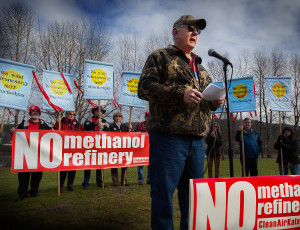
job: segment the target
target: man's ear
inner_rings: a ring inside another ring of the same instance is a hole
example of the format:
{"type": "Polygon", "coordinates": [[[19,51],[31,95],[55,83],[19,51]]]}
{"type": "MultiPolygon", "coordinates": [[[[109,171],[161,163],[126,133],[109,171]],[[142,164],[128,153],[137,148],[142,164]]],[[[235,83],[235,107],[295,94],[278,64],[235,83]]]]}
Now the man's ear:
{"type": "Polygon", "coordinates": [[[175,38],[175,34],[176,36],[178,32],[177,28],[174,27],[172,31],[173,38],[174,36],[175,38]]]}

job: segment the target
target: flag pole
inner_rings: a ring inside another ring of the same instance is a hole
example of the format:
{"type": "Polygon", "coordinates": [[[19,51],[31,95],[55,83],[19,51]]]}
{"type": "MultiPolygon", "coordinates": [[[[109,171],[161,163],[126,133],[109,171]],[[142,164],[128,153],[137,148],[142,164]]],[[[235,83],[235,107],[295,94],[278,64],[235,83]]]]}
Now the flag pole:
{"type": "MultiPolygon", "coordinates": [[[[129,126],[131,126],[131,122],[132,114],[133,107],[130,107],[130,111],[129,122],[129,126]]],[[[127,175],[127,170],[125,170],[124,177],[123,186],[125,186],[125,183],[127,175]]],[[[129,128],[129,132],[131,132],[131,128],[129,128]]]]}
{"type": "Polygon", "coordinates": [[[3,132],[4,123],[6,112],[6,110],[8,109],[4,108],[2,120],[1,125],[0,132],[3,132]]]}
{"type": "MultiPolygon", "coordinates": [[[[58,188],[58,196],[60,196],[60,171],[58,170],[57,174],[58,188]]],[[[61,130],[61,111],[59,111],[58,117],[60,118],[59,121],[59,130],[61,130]]]]}
{"type": "MultiPolygon", "coordinates": [[[[282,175],[284,175],[283,159],[283,155],[282,146],[280,146],[280,151],[281,159],[281,163],[282,175]]],[[[280,131],[280,136],[282,134],[281,121],[281,115],[279,110],[279,117],[280,131]]],[[[280,141],[282,144],[282,139],[280,141]]]]}
{"type": "Polygon", "coordinates": [[[245,168],[245,158],[244,149],[244,145],[243,130],[243,125],[242,112],[240,112],[241,125],[242,127],[241,136],[242,144],[241,142],[242,148],[241,146],[242,151],[242,155],[243,163],[242,168],[243,166],[243,176],[246,177],[245,168]]]}
{"type": "MultiPolygon", "coordinates": [[[[98,112],[99,116],[99,125],[101,121],[102,122],[101,107],[101,102],[102,101],[98,100],[98,108],[99,114],[98,112]]],[[[104,190],[104,182],[103,173],[103,169],[100,169],[101,173],[102,186],[102,190],[104,190]]],[[[99,129],[99,131],[104,131],[101,129],[99,129]]]]}

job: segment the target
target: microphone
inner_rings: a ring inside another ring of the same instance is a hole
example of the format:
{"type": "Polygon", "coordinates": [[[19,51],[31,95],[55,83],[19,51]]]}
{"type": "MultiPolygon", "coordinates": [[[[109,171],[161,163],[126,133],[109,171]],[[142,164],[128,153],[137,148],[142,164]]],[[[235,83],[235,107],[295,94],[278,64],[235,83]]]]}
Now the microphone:
{"type": "Polygon", "coordinates": [[[232,66],[232,65],[228,59],[224,57],[219,54],[213,49],[209,49],[208,51],[208,55],[211,56],[212,56],[218,59],[223,61],[225,63],[223,64],[228,64],[232,66]]]}

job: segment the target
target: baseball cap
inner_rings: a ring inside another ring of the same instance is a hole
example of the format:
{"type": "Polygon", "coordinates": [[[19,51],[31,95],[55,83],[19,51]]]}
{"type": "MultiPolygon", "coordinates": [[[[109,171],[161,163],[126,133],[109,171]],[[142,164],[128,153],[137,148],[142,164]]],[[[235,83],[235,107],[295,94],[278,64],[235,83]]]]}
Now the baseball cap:
{"type": "Polygon", "coordinates": [[[179,18],[179,19],[174,22],[173,28],[177,28],[182,25],[192,25],[196,24],[198,28],[198,29],[202,30],[206,27],[206,23],[205,19],[196,19],[194,16],[190,15],[184,15],[179,18]]]}
{"type": "Polygon", "coordinates": [[[29,109],[29,115],[30,115],[32,111],[37,110],[38,110],[41,115],[41,111],[39,107],[34,105],[32,105],[29,109]]]}

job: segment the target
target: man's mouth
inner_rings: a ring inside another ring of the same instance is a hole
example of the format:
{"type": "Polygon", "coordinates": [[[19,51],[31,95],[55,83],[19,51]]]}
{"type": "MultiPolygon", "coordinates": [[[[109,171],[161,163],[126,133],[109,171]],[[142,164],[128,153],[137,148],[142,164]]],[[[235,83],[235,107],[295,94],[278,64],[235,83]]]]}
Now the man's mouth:
{"type": "Polygon", "coordinates": [[[193,42],[197,41],[193,38],[190,38],[191,43],[192,42],[193,42]]]}

